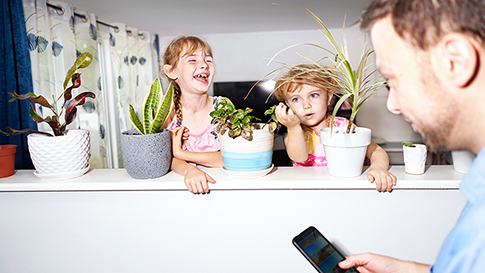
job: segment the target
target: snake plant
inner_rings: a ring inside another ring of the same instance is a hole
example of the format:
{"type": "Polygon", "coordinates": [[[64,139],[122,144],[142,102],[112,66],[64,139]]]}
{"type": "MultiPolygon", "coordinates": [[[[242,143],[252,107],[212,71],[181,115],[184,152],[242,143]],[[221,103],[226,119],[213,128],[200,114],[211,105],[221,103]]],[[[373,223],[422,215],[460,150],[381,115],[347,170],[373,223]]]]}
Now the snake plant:
{"type": "Polygon", "coordinates": [[[171,81],[165,95],[163,95],[161,85],[159,80],[157,77],[151,84],[149,89],[144,98],[142,108],[142,116],[141,121],[137,116],[133,106],[129,104],[129,117],[132,124],[141,135],[158,133],[161,127],[167,119],[173,107],[173,86],[171,81]]]}

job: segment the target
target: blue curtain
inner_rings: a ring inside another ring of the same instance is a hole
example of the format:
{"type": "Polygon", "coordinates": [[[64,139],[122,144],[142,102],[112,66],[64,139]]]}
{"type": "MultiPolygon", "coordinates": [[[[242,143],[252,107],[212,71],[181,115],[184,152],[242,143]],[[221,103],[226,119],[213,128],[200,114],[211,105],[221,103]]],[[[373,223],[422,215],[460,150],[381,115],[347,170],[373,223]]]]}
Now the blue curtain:
{"type": "MultiPolygon", "coordinates": [[[[4,131],[7,126],[17,129],[21,129],[28,128],[37,130],[37,126],[36,122],[32,120],[29,114],[30,101],[21,101],[7,102],[11,98],[7,93],[15,91],[22,94],[32,92],[33,88],[32,81],[30,57],[22,4],[22,0],[1,0],[0,37],[0,129],[4,131]]],[[[15,169],[32,169],[33,167],[28,151],[26,133],[19,136],[6,136],[0,133],[0,144],[13,144],[17,145],[17,152],[15,158],[15,169]]]]}

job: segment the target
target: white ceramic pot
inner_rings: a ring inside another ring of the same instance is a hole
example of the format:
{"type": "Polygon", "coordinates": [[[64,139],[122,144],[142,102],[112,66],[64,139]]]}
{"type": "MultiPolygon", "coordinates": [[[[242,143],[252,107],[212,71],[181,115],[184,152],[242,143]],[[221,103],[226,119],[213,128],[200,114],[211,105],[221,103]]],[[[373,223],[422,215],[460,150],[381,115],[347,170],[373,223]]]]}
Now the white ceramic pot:
{"type": "Polygon", "coordinates": [[[354,133],[348,134],[337,131],[335,127],[333,133],[330,133],[330,128],[325,128],[320,131],[320,142],[324,145],[324,149],[327,162],[328,170],[330,175],[340,177],[356,177],[362,174],[363,165],[366,153],[367,147],[371,142],[371,130],[367,128],[357,127],[354,133]]]}
{"type": "Polygon", "coordinates": [[[409,146],[403,146],[403,154],[405,166],[405,173],[419,175],[424,174],[427,155],[427,147],[423,144],[414,144],[415,147],[409,146]]]}
{"type": "Polygon", "coordinates": [[[78,176],[83,174],[89,167],[88,161],[90,156],[90,132],[87,130],[69,130],[62,136],[57,136],[53,137],[35,133],[27,135],[29,151],[34,166],[36,170],[35,174],[43,178],[56,178],[56,174],[62,174],[57,178],[72,178],[72,176],[78,176]]]}
{"type": "Polygon", "coordinates": [[[472,152],[468,151],[452,151],[452,155],[454,170],[457,172],[461,173],[466,174],[472,165],[474,160],[475,156],[472,152]]]}
{"type": "Polygon", "coordinates": [[[256,172],[269,169],[271,167],[274,141],[274,134],[269,132],[268,126],[265,126],[261,129],[256,129],[262,127],[263,124],[258,123],[252,133],[252,140],[249,141],[241,137],[238,137],[234,139],[229,137],[227,131],[224,135],[220,136],[221,152],[223,161],[224,169],[231,172],[256,172]]]}

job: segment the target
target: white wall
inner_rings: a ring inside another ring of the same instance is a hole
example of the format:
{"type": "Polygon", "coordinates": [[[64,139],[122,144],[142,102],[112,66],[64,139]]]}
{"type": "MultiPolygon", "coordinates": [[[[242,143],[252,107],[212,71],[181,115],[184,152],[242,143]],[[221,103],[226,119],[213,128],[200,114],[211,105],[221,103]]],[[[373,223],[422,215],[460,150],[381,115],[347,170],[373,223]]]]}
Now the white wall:
{"type": "MultiPolygon", "coordinates": [[[[328,48],[330,45],[320,30],[307,30],[305,31],[263,32],[206,35],[201,37],[211,45],[213,53],[216,70],[214,82],[223,81],[251,81],[274,78],[277,74],[271,76],[267,74],[282,66],[277,61],[267,65],[269,60],[278,52],[290,46],[301,43],[314,43],[328,48]]],[[[382,140],[390,142],[400,142],[404,140],[421,141],[420,136],[413,132],[409,124],[400,116],[395,116],[387,111],[386,106],[387,90],[383,89],[366,103],[357,116],[357,125],[372,128],[373,136],[378,143],[382,140]]],[[[276,60],[293,65],[308,62],[302,55],[313,60],[326,56],[324,51],[311,46],[300,45],[287,50],[277,56],[276,60]]],[[[356,25],[346,29],[346,33],[351,61],[355,64],[359,59],[366,36],[356,25]]],[[[331,32],[338,44],[343,44],[342,39],[343,35],[341,29],[332,29],[331,32]]],[[[174,37],[160,37],[161,53],[165,47],[174,37]]]]}

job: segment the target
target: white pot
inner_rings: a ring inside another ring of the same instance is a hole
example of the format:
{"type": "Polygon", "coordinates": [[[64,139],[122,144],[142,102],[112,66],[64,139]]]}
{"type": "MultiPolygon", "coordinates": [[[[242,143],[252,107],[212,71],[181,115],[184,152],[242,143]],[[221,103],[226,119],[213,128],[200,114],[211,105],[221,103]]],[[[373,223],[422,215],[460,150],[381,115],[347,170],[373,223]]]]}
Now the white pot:
{"type": "Polygon", "coordinates": [[[452,151],[452,155],[454,170],[457,172],[461,173],[466,174],[472,165],[474,160],[475,156],[472,152],[468,151],[452,151]]]}
{"type": "Polygon", "coordinates": [[[48,176],[54,178],[57,173],[65,174],[64,178],[70,178],[68,174],[77,174],[81,171],[89,168],[88,162],[90,155],[90,132],[87,130],[69,130],[62,136],[57,136],[53,137],[35,133],[27,135],[29,151],[33,163],[36,170],[35,174],[48,176]]]}
{"type": "Polygon", "coordinates": [[[424,173],[427,155],[427,147],[423,144],[414,144],[415,147],[407,146],[403,146],[403,154],[405,166],[405,173],[411,174],[420,175],[424,173]]]}
{"type": "Polygon", "coordinates": [[[332,134],[330,134],[330,128],[325,128],[320,131],[320,141],[324,146],[324,148],[329,174],[333,176],[344,177],[356,177],[362,174],[363,165],[366,153],[367,147],[371,142],[371,130],[367,128],[357,127],[354,133],[348,134],[337,132],[335,127],[332,134]]]}
{"type": "MultiPolygon", "coordinates": [[[[266,170],[271,167],[274,141],[274,134],[269,132],[268,125],[261,129],[253,129],[252,140],[248,141],[240,136],[234,139],[228,136],[227,131],[224,135],[220,136],[221,152],[224,168],[225,170],[233,172],[252,172],[266,170]]],[[[262,127],[263,124],[257,124],[254,126],[262,127]]]]}

